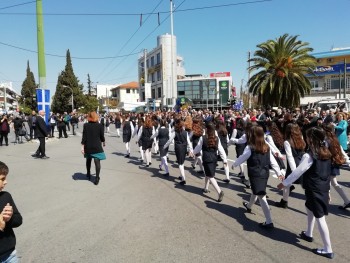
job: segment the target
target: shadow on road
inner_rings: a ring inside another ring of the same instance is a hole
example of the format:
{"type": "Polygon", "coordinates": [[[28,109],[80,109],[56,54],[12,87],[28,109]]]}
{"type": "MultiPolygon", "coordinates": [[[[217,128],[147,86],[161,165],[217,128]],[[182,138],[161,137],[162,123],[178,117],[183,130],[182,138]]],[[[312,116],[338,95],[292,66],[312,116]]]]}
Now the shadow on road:
{"type": "Polygon", "coordinates": [[[75,173],[72,175],[72,179],[75,180],[88,180],[87,176],[85,176],[87,175],[82,173],[78,172],[80,173],[75,173]]]}
{"type": "Polygon", "coordinates": [[[214,209],[236,220],[242,226],[244,231],[256,232],[257,233],[264,236],[279,242],[290,244],[305,250],[309,251],[311,249],[301,244],[298,237],[295,233],[290,232],[287,230],[275,227],[275,228],[271,230],[267,230],[259,227],[258,222],[252,220],[246,216],[245,209],[242,207],[236,208],[232,206],[220,203],[209,201],[205,201],[206,206],[211,209],[214,209]]]}

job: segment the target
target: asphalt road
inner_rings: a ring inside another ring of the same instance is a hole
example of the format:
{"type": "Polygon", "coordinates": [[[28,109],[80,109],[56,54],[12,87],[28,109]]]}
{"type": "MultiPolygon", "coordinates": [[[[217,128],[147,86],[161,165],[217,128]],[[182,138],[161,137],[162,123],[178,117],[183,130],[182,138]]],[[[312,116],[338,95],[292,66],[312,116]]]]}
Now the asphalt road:
{"type": "MultiPolygon", "coordinates": [[[[117,138],[111,126],[111,134],[106,134],[106,160],[102,162],[101,180],[98,186],[87,180],[85,174],[85,160],[80,152],[82,124],[77,135],[64,139],[50,139],[46,144],[48,160],[33,159],[31,155],[39,145],[35,142],[0,147],[0,160],[6,162],[10,168],[6,190],[11,193],[24,219],[22,226],[15,230],[17,238],[17,250],[22,262],[104,262],[280,262],[327,262],[328,260],[312,253],[311,249],[323,246],[316,225],[314,233],[315,242],[309,243],[298,238],[298,234],[306,228],[306,217],[303,191],[298,186],[291,196],[288,209],[277,208],[274,204],[280,200],[281,194],[275,187],[279,182],[271,177],[269,181],[268,193],[275,229],[271,231],[258,228],[258,223],[265,221],[259,204],[253,207],[254,214],[246,214],[241,202],[249,198],[250,190],[245,188],[231,170],[232,180],[228,185],[223,182],[223,171],[218,170],[217,179],[225,194],[222,204],[216,202],[217,194],[211,186],[209,194],[201,194],[204,183],[202,175],[196,174],[190,166],[190,162],[186,161],[187,186],[179,186],[176,179],[179,175],[174,153],[170,151],[170,178],[165,178],[158,170],[159,158],[155,155],[150,168],[140,168],[138,160],[139,154],[133,139],[131,159],[124,158],[125,148],[121,138],[117,138]]],[[[341,202],[337,193],[332,189],[332,201],[327,219],[335,256],[334,262],[350,262],[349,244],[350,240],[350,212],[337,209],[341,202]]],[[[350,196],[350,172],[342,169],[339,181],[345,188],[346,193],[350,196]]],[[[235,159],[234,148],[229,148],[229,159],[235,159]]]]}

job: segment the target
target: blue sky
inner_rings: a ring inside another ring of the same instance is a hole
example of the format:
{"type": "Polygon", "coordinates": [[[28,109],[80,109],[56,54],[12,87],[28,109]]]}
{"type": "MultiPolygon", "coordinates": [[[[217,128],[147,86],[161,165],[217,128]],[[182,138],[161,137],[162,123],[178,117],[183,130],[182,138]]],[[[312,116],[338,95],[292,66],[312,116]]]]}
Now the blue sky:
{"type": "MultiPolygon", "coordinates": [[[[239,89],[242,79],[247,80],[247,53],[256,51],[256,45],[270,39],[274,39],[284,34],[299,35],[299,39],[309,43],[315,52],[327,51],[334,47],[350,47],[350,32],[347,19],[350,8],[350,0],[277,0],[265,1],[225,0],[172,0],[175,5],[174,22],[174,33],[177,37],[178,53],[184,58],[186,73],[207,75],[212,72],[230,71],[232,75],[234,85],[239,89]]],[[[137,59],[144,48],[151,50],[156,46],[156,36],[171,32],[169,14],[170,0],[43,0],[45,43],[45,53],[62,56],[46,56],[47,85],[54,94],[58,76],[65,66],[65,55],[68,48],[71,53],[74,71],[80,82],[86,87],[88,72],[93,82],[103,84],[125,83],[131,81],[137,81],[137,59]],[[73,57],[88,58],[117,57],[113,59],[78,59],[73,57]],[[158,25],[158,15],[147,15],[159,12],[160,25],[158,25]],[[140,16],[142,12],[143,22],[140,28],[140,16]]],[[[38,76],[37,53],[31,51],[37,51],[36,18],[36,1],[24,0],[0,0],[0,17],[1,21],[0,32],[0,82],[12,81],[15,90],[20,91],[25,76],[26,64],[28,60],[37,82],[38,76]],[[31,50],[29,52],[15,47],[31,50]]]]}

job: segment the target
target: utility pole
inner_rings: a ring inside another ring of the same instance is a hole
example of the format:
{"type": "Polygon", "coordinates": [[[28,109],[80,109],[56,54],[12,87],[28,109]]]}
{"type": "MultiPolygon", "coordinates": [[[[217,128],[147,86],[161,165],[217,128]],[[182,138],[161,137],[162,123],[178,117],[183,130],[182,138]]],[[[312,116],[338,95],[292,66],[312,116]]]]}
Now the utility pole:
{"type": "Polygon", "coordinates": [[[174,91],[174,83],[176,79],[175,80],[174,71],[174,50],[173,43],[174,45],[173,36],[174,32],[173,19],[173,4],[172,0],[170,0],[170,9],[171,33],[171,85],[172,103],[173,105],[171,106],[175,106],[175,96],[177,96],[174,91]]]}
{"type": "Polygon", "coordinates": [[[347,81],[346,75],[347,71],[346,64],[346,60],[344,57],[344,100],[346,97],[346,95],[347,81]]]}

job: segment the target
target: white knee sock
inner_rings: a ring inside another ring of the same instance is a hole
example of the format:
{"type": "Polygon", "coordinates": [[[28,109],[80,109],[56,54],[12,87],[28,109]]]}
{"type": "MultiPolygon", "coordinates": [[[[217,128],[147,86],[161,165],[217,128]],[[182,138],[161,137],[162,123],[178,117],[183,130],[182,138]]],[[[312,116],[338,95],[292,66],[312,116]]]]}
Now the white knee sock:
{"type": "Polygon", "coordinates": [[[117,135],[119,138],[120,134],[120,129],[117,129],[117,135]]]}
{"type": "Polygon", "coordinates": [[[251,208],[255,203],[257,199],[257,196],[252,193],[250,197],[250,202],[249,200],[248,208],[251,208]]]}
{"type": "Polygon", "coordinates": [[[266,224],[268,224],[272,223],[271,213],[266,197],[266,195],[262,196],[260,195],[258,196],[260,204],[260,205],[262,209],[266,219],[266,224]]]}
{"type": "Polygon", "coordinates": [[[217,192],[219,195],[221,191],[221,190],[217,183],[216,179],[214,178],[209,178],[210,181],[213,186],[217,192]]]}
{"type": "Polygon", "coordinates": [[[315,222],[315,218],[312,212],[313,211],[311,211],[307,208],[306,207],[307,213],[307,229],[305,233],[307,236],[312,237],[313,235],[313,231],[315,222]]]}
{"type": "Polygon", "coordinates": [[[198,171],[204,171],[202,158],[200,155],[198,158],[198,163],[200,170],[198,171]]]}
{"type": "Polygon", "coordinates": [[[130,143],[128,142],[125,143],[127,154],[130,154],[130,143]]]}
{"type": "Polygon", "coordinates": [[[144,160],[144,152],[141,145],[140,147],[139,147],[139,148],[141,156],[141,159],[144,160]]]}
{"type": "Polygon", "coordinates": [[[165,156],[161,157],[161,162],[162,160],[161,165],[164,165],[165,171],[167,173],[169,173],[168,167],[167,158],[168,157],[165,156]]]}
{"type": "Polygon", "coordinates": [[[325,216],[316,219],[316,223],[317,221],[319,231],[324,244],[324,246],[323,250],[327,253],[331,253],[333,252],[332,250],[330,238],[329,231],[326,221],[325,216]]]}
{"type": "Polygon", "coordinates": [[[287,202],[288,202],[288,200],[290,193],[290,186],[286,187],[284,187],[283,190],[283,200],[287,202]]]}
{"type": "Polygon", "coordinates": [[[349,203],[350,201],[346,194],[345,193],[342,187],[339,185],[335,176],[332,176],[331,179],[331,183],[334,188],[343,200],[344,204],[345,205],[349,203]]]}
{"type": "Polygon", "coordinates": [[[146,153],[148,154],[148,162],[151,163],[152,161],[152,154],[151,149],[147,149],[146,153]]]}
{"type": "Polygon", "coordinates": [[[228,180],[230,180],[229,173],[229,166],[228,165],[224,165],[224,169],[226,178],[228,180]]]}
{"type": "Polygon", "coordinates": [[[186,180],[185,175],[184,165],[182,164],[183,165],[179,165],[180,173],[181,177],[182,175],[183,180],[186,180]]]}
{"type": "Polygon", "coordinates": [[[209,189],[209,185],[210,181],[208,177],[205,177],[205,189],[209,190],[207,189],[209,189]]]}

